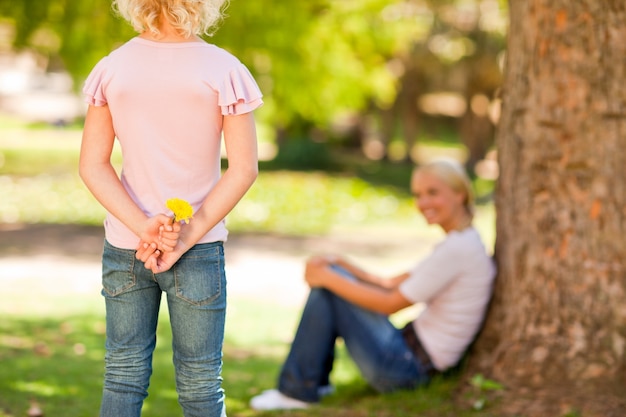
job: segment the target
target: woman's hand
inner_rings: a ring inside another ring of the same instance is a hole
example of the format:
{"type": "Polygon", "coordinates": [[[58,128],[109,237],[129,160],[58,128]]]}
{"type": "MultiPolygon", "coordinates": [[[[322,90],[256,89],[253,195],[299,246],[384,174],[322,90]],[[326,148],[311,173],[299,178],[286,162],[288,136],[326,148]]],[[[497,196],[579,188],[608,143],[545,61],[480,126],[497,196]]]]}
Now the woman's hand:
{"type": "Polygon", "coordinates": [[[334,257],[326,256],[313,256],[305,263],[305,272],[304,276],[307,283],[311,288],[318,287],[326,287],[329,280],[332,280],[335,275],[331,273],[329,266],[334,263],[334,257]]]}
{"type": "Polygon", "coordinates": [[[342,266],[344,262],[343,258],[337,255],[327,254],[322,255],[316,255],[309,258],[308,262],[312,262],[327,266],[334,265],[342,266]]]}

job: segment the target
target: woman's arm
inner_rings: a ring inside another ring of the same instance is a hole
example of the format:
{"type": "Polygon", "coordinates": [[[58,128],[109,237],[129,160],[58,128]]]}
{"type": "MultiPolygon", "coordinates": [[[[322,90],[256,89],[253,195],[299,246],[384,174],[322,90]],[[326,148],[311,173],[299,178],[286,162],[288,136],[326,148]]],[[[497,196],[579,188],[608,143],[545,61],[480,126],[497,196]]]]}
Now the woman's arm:
{"type": "Polygon", "coordinates": [[[317,262],[325,262],[327,266],[333,264],[339,266],[349,272],[354,277],[363,282],[386,289],[393,289],[397,287],[410,276],[408,272],[389,278],[384,278],[378,275],[366,271],[344,258],[339,256],[330,255],[328,256],[322,256],[311,258],[317,262]]]}
{"type": "MultiPolygon", "coordinates": [[[[79,164],[79,175],[89,190],[106,210],[121,221],[143,241],[158,245],[160,238],[159,228],[163,228],[167,231],[173,231],[170,218],[163,214],[148,218],[131,198],[124,188],[111,162],[111,155],[115,138],[115,134],[109,107],[105,106],[89,106],[86,117],[82,139],[79,164]]],[[[167,243],[174,245],[176,240],[163,239],[167,243]]],[[[163,249],[163,245],[159,244],[159,248],[163,249]]]]}
{"type": "Polygon", "coordinates": [[[228,161],[228,167],[216,185],[207,196],[202,205],[195,214],[192,221],[182,227],[179,241],[173,252],[165,253],[158,258],[151,254],[138,253],[138,258],[145,262],[147,268],[152,269],[154,273],[162,272],[168,269],[190,248],[194,245],[232,210],[256,180],[258,173],[258,161],[256,128],[253,113],[249,112],[244,114],[224,117],[223,126],[224,140],[228,161]]]}
{"type": "Polygon", "coordinates": [[[352,303],[360,306],[369,310],[388,315],[396,312],[413,304],[403,296],[399,291],[397,287],[391,288],[386,288],[366,282],[346,279],[328,267],[327,263],[314,259],[306,263],[305,278],[310,287],[323,287],[352,303]]]}

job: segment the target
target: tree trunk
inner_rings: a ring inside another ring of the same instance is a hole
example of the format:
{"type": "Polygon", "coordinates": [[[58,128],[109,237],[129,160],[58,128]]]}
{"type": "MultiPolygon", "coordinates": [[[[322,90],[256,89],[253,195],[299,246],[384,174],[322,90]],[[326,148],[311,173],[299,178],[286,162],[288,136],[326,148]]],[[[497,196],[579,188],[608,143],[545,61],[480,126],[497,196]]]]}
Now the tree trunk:
{"type": "MultiPolygon", "coordinates": [[[[626,376],[626,266],[626,3],[622,0],[510,0],[511,21],[503,96],[503,111],[497,133],[500,173],[496,194],[497,225],[496,256],[499,272],[491,308],[470,364],[470,372],[482,372],[505,385],[509,393],[560,387],[578,407],[593,407],[577,401],[590,393],[624,399],[626,376]]],[[[610,403],[596,404],[606,414],[610,403]]],[[[544,406],[561,408],[559,416],[563,414],[563,403],[544,406]]],[[[616,407],[626,415],[623,401],[616,407]]]]}

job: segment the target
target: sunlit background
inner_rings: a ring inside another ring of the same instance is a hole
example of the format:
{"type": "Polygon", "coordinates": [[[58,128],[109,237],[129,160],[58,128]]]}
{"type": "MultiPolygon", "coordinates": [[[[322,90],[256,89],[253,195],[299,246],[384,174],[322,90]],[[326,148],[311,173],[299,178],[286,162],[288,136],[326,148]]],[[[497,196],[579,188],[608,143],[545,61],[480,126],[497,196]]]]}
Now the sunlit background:
{"type": "MultiPolygon", "coordinates": [[[[233,52],[253,71],[266,97],[266,105],[258,116],[265,125],[264,140],[275,145],[285,141],[310,140],[357,147],[369,158],[399,160],[420,157],[415,145],[419,140],[456,139],[466,145],[471,166],[484,157],[492,142],[492,126],[498,117],[497,91],[500,86],[506,28],[505,2],[495,0],[415,1],[309,1],[301,5],[273,4],[261,1],[246,3],[234,0],[220,29],[211,41],[233,52]]],[[[82,101],[76,94],[89,71],[102,56],[134,34],[127,24],[112,16],[109,1],[97,0],[86,4],[61,0],[19,1],[3,0],[0,4],[0,90],[3,112],[34,121],[64,126],[79,121],[84,112],[82,101]]]]}
{"type": "MultiPolygon", "coordinates": [[[[226,18],[214,37],[206,39],[232,52],[250,68],[264,93],[265,104],[257,113],[261,157],[267,174],[232,216],[231,225],[236,228],[290,232],[325,231],[340,218],[358,224],[389,215],[405,201],[394,191],[406,192],[409,165],[443,155],[461,160],[476,179],[477,193],[489,202],[492,184],[498,173],[494,145],[494,129],[499,117],[498,90],[501,84],[507,21],[506,2],[497,0],[364,0],[308,1],[299,3],[231,0],[226,18]],[[272,218],[272,214],[290,210],[298,199],[289,197],[290,186],[311,190],[304,217],[272,218]],[[357,198],[369,189],[377,202],[371,205],[368,199],[340,202],[347,188],[357,198]],[[280,171],[302,171],[286,180],[280,171]],[[326,176],[310,176],[311,171],[325,172],[326,176]],[[384,186],[371,192],[372,183],[384,186]]],[[[86,76],[100,58],[134,34],[127,24],[112,14],[109,1],[74,2],[66,0],[0,0],[0,190],[5,197],[0,202],[0,223],[62,222],[99,223],[103,212],[83,190],[73,170],[85,106],[79,93],[86,76]],[[44,211],[38,201],[46,201],[44,211]]]]}

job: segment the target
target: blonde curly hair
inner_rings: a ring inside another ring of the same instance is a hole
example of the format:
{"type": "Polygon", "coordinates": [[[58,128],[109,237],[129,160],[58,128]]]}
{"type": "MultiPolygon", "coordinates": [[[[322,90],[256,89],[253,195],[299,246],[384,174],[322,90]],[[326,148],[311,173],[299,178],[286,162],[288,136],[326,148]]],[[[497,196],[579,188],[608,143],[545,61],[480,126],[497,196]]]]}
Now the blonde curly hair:
{"type": "Polygon", "coordinates": [[[155,34],[159,34],[159,20],[163,12],[169,23],[183,35],[187,37],[205,34],[210,36],[215,32],[216,26],[223,17],[223,12],[229,0],[113,0],[113,9],[132,25],[135,30],[140,33],[147,30],[155,34]]]}

